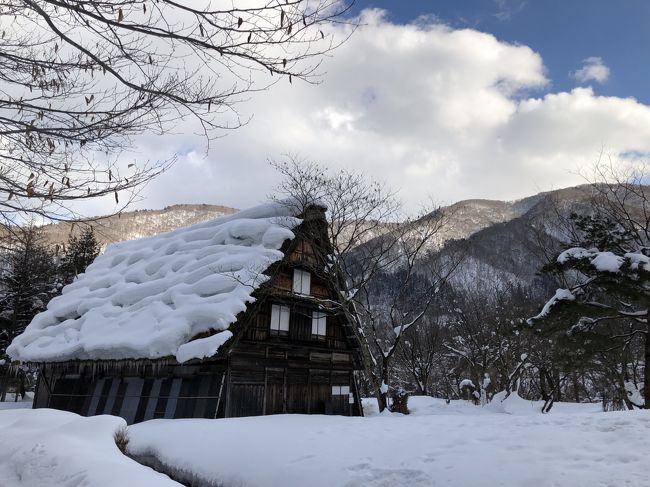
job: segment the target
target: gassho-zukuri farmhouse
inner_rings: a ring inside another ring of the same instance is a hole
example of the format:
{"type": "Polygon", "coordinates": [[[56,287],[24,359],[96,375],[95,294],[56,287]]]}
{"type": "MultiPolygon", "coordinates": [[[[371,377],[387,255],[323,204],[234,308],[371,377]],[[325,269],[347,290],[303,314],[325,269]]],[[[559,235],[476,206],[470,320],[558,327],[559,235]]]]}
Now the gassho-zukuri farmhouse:
{"type": "Polygon", "coordinates": [[[157,418],[216,418],[286,413],[362,415],[354,373],[362,368],[360,347],[352,326],[338,307],[326,257],[331,254],[324,208],[314,203],[301,209],[287,202],[275,202],[153,237],[113,244],[35,318],[7,349],[14,362],[38,365],[40,376],[34,400],[34,408],[50,407],[88,415],[109,414],[122,416],[129,424],[157,418]]]}

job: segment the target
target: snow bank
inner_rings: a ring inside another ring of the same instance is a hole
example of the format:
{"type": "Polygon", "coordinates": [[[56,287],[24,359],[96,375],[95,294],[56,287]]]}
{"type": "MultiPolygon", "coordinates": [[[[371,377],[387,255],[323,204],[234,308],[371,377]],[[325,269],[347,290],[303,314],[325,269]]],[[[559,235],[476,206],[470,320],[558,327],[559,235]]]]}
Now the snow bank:
{"type": "MultiPolygon", "coordinates": [[[[152,455],[170,470],[191,473],[209,484],[276,487],[401,486],[419,487],[442,486],[466,487],[487,486],[513,487],[530,486],[544,487],[649,486],[650,482],[646,453],[650,447],[650,411],[594,413],[595,405],[576,405],[571,414],[560,413],[559,403],[548,416],[540,413],[516,415],[490,413],[486,408],[468,406],[463,415],[459,404],[442,405],[441,400],[421,401],[413,396],[410,401],[421,414],[389,414],[363,418],[324,416],[285,415],[217,420],[155,420],[130,426],[130,453],[152,455]],[[439,413],[425,415],[424,402],[439,413]],[[454,414],[440,413],[445,406],[454,414]]],[[[533,410],[529,402],[520,400],[517,406],[533,410]]]]}
{"type": "Polygon", "coordinates": [[[62,295],[52,300],[45,311],[36,316],[24,333],[15,339],[7,351],[15,361],[66,361],[72,359],[135,359],[174,356],[181,362],[213,355],[230,336],[228,327],[253,299],[250,294],[268,278],[261,274],[273,263],[283,258],[280,248],[285,240],[293,238],[292,229],[301,221],[293,216],[295,205],[273,203],[252,208],[235,214],[149,238],[111,245],[76,281],[64,288],[62,295]],[[191,338],[208,331],[211,336],[190,342],[191,338]]]}
{"type": "Polygon", "coordinates": [[[0,411],[0,436],[2,443],[0,450],[0,484],[4,487],[80,487],[84,486],[101,487],[181,487],[178,483],[161,474],[139,464],[122,454],[115,444],[113,437],[115,431],[127,424],[123,419],[111,416],[98,416],[84,418],[72,413],[45,409],[0,411]]]}
{"type": "MultiPolygon", "coordinates": [[[[425,396],[410,396],[408,400],[408,406],[410,414],[416,416],[445,415],[472,415],[491,414],[492,412],[485,408],[476,406],[474,403],[466,400],[452,400],[448,402],[444,399],[425,396]]],[[[371,416],[373,415],[373,408],[366,409],[366,402],[364,402],[364,414],[371,416]]],[[[377,410],[377,401],[373,398],[363,399],[372,404],[374,401],[374,410],[377,410]]]]}
{"type": "MultiPolygon", "coordinates": [[[[544,401],[531,401],[521,398],[515,391],[503,401],[506,392],[502,391],[494,395],[491,401],[483,406],[478,406],[468,400],[452,400],[448,402],[444,399],[427,396],[410,396],[408,402],[409,411],[412,416],[451,415],[483,415],[487,414],[532,415],[540,415],[544,401]]],[[[555,402],[550,413],[555,414],[598,413],[602,412],[602,403],[577,403],[555,402]]],[[[379,414],[376,398],[362,398],[364,414],[367,417],[373,417],[379,414]]],[[[400,413],[394,416],[401,417],[400,413]]]]}
{"type": "MultiPolygon", "coordinates": [[[[512,415],[540,415],[545,401],[532,401],[521,398],[516,391],[512,392],[506,399],[506,391],[501,391],[493,396],[491,402],[485,405],[484,409],[489,412],[502,413],[512,415]]],[[[571,414],[602,413],[602,404],[598,402],[592,403],[582,403],[554,402],[551,410],[549,414],[571,414]]]]}

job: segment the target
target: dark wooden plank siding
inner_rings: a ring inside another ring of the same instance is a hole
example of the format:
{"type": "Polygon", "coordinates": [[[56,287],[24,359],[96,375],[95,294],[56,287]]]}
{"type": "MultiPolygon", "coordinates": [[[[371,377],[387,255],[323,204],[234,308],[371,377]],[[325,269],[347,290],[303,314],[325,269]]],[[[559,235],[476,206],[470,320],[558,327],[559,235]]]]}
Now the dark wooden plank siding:
{"type": "Polygon", "coordinates": [[[310,414],[311,410],[309,398],[309,370],[301,369],[287,369],[287,384],[286,413],[310,414]]]}
{"type": "Polygon", "coordinates": [[[229,403],[229,417],[240,417],[262,415],[264,411],[264,384],[232,384],[229,392],[231,396],[229,403]]]}
{"type": "Polygon", "coordinates": [[[134,370],[130,376],[128,370],[122,370],[120,376],[93,377],[88,375],[59,371],[55,374],[46,369],[39,384],[40,396],[38,407],[48,407],[70,411],[85,415],[110,414],[123,417],[128,424],[156,418],[185,418],[198,417],[213,418],[219,415],[224,416],[224,405],[219,398],[219,394],[223,392],[222,384],[225,369],[205,368],[201,374],[202,367],[178,366],[165,369],[166,377],[143,377],[134,370]],[[50,376],[56,378],[47,381],[50,376]],[[215,411],[219,405],[220,412],[215,411]]]}

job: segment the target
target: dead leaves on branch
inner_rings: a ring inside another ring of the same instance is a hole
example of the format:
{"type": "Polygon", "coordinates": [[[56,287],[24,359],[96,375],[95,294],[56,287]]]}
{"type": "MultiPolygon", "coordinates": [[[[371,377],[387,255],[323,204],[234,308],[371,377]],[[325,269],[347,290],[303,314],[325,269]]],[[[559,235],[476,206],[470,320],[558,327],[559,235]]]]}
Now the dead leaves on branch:
{"type": "MultiPolygon", "coordinates": [[[[42,0],[33,4],[32,14],[43,20],[43,30],[1,32],[0,49],[12,63],[0,61],[0,70],[23,91],[5,101],[10,112],[3,127],[4,163],[12,166],[10,173],[2,175],[4,190],[17,207],[23,206],[27,198],[32,198],[30,205],[37,206],[48,200],[57,204],[79,198],[113,195],[117,204],[126,197],[118,191],[130,190],[163,171],[167,165],[165,161],[129,172],[129,179],[121,177],[115,166],[103,168],[108,179],[94,177],[94,154],[118,154],[129,147],[131,137],[150,130],[165,132],[166,123],[176,123],[184,107],[200,118],[208,137],[224,129],[233,129],[233,123],[221,123],[217,116],[236,103],[246,91],[259,88],[249,85],[221,90],[219,85],[207,83],[192,70],[188,73],[177,69],[186,64],[184,49],[158,50],[149,49],[161,39],[173,39],[174,44],[183,44],[205,62],[216,61],[206,69],[223,68],[224,77],[230,71],[242,84],[252,78],[237,69],[268,69],[271,74],[287,75],[288,81],[319,76],[314,70],[319,61],[310,66],[304,61],[331,52],[335,43],[322,44],[324,24],[345,22],[346,0],[317,0],[313,2],[260,2],[260,8],[234,8],[212,12],[198,10],[195,3],[158,2],[122,0],[118,2],[60,2],[56,0],[42,0]],[[194,14],[189,23],[183,21],[194,14]]],[[[20,18],[22,2],[16,0],[15,9],[20,18]]]]}

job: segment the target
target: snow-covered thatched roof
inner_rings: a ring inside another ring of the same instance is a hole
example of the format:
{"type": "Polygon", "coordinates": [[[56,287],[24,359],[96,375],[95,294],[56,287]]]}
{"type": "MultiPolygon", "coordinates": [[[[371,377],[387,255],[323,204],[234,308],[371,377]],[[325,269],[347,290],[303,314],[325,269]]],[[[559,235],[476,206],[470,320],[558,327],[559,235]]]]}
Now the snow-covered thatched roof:
{"type": "Polygon", "coordinates": [[[284,258],[280,248],[285,241],[294,237],[292,229],[301,222],[290,204],[273,203],[250,208],[235,214],[156,236],[112,245],[71,284],[65,287],[62,295],[53,299],[45,311],[37,315],[24,332],[16,338],[7,350],[13,360],[28,362],[57,362],[73,360],[104,360],[174,358],[180,362],[212,356],[232,335],[229,327],[254,299],[250,294],[269,278],[262,273],[273,263],[284,258]]]}

